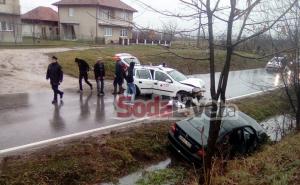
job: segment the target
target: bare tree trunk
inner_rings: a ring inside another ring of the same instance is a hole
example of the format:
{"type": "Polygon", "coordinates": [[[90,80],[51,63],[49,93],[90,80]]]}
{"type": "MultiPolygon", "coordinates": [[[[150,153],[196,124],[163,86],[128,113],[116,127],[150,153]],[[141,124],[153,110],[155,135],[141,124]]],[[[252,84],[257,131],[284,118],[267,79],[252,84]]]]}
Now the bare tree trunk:
{"type": "Polygon", "coordinates": [[[216,152],[216,144],[219,134],[223,113],[223,106],[226,100],[225,94],[226,96],[226,90],[228,78],[230,67],[231,58],[233,53],[232,38],[232,30],[234,19],[234,13],[236,5],[236,0],[231,0],[231,11],[228,22],[227,37],[227,42],[226,46],[227,50],[227,54],[223,70],[220,77],[219,81],[218,92],[216,92],[215,87],[215,79],[214,56],[214,43],[212,21],[212,13],[210,9],[209,0],[207,2],[208,28],[209,26],[209,39],[210,57],[211,91],[212,103],[212,107],[210,117],[210,125],[208,141],[207,148],[207,153],[205,163],[205,180],[208,185],[211,181],[211,174],[213,158],[216,152]],[[218,112],[218,101],[221,94],[221,105],[219,108],[219,115],[218,112]]]}
{"type": "MultiPolygon", "coordinates": [[[[197,37],[197,48],[200,48],[200,36],[201,30],[202,18],[202,14],[199,10],[199,23],[197,37]]],[[[202,9],[202,5],[201,3],[201,7],[202,9]]]]}
{"type": "Polygon", "coordinates": [[[212,162],[213,156],[215,152],[215,145],[216,137],[215,139],[216,131],[218,132],[217,128],[220,122],[221,121],[216,121],[218,107],[217,104],[218,98],[216,94],[215,85],[215,66],[214,62],[215,56],[214,40],[213,27],[213,13],[210,8],[210,0],[207,0],[206,3],[207,10],[208,28],[208,36],[209,34],[208,42],[209,48],[210,70],[210,82],[211,80],[210,90],[212,101],[212,108],[210,116],[211,120],[210,121],[210,125],[208,141],[206,157],[204,163],[204,179],[200,179],[200,184],[207,183],[208,185],[210,181],[210,177],[212,166],[212,162]]]}
{"type": "Polygon", "coordinates": [[[300,103],[298,100],[298,103],[296,115],[296,130],[299,131],[300,131],[300,103]]]}

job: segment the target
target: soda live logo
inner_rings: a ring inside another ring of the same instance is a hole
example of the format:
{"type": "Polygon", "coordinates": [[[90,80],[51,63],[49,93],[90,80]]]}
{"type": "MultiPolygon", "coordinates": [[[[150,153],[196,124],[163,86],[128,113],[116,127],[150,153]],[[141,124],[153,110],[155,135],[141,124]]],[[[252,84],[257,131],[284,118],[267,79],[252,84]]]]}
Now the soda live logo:
{"type": "Polygon", "coordinates": [[[172,116],[173,111],[172,110],[172,106],[168,106],[169,101],[164,101],[159,97],[158,96],[148,101],[138,100],[136,100],[132,106],[125,102],[129,102],[131,98],[127,96],[120,96],[118,100],[117,101],[117,117],[122,118],[128,118],[133,117],[138,118],[149,117],[153,117],[164,118],[172,116]]]}

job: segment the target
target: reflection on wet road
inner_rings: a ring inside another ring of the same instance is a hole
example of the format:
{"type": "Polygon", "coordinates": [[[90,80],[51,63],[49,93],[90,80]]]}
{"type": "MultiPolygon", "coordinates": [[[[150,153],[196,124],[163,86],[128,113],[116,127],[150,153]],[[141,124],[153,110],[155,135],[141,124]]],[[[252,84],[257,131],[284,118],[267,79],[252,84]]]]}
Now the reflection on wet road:
{"type": "MultiPolygon", "coordinates": [[[[45,93],[28,94],[8,95],[0,96],[0,150],[40,141],[50,139],[102,127],[122,122],[116,118],[116,112],[114,108],[114,97],[109,94],[105,97],[99,98],[95,94],[88,93],[81,95],[74,92],[66,92],[63,103],[53,106],[51,103],[52,94],[49,86],[49,92],[45,93]]],[[[271,88],[279,84],[276,81],[276,75],[266,73],[264,69],[257,69],[253,70],[237,71],[230,73],[227,94],[228,98],[240,96],[271,88]]],[[[203,79],[206,83],[207,92],[209,89],[209,74],[203,75],[193,75],[203,79]]]]}

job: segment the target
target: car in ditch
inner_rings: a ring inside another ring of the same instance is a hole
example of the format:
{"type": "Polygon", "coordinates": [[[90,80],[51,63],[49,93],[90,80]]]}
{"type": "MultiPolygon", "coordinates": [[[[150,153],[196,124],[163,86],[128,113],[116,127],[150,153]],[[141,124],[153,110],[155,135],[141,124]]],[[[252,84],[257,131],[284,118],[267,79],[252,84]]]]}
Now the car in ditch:
{"type": "MultiPolygon", "coordinates": [[[[233,116],[226,116],[223,118],[217,141],[217,147],[220,155],[230,156],[243,155],[248,154],[255,150],[260,145],[267,141],[268,137],[264,129],[252,118],[242,112],[226,108],[224,111],[226,115],[235,115],[233,116]]],[[[172,124],[168,136],[171,145],[173,149],[187,160],[196,164],[200,164],[201,165],[206,154],[210,124],[209,111],[206,111],[198,116],[186,119],[172,124]]]]}
{"type": "Polygon", "coordinates": [[[171,68],[160,66],[140,66],[135,66],[134,73],[134,79],[137,91],[137,95],[143,95],[152,94],[161,96],[165,96],[174,98],[180,102],[184,104],[188,104],[194,102],[199,102],[203,96],[205,91],[205,83],[201,79],[197,78],[189,78],[183,74],[176,70],[171,68]]]}

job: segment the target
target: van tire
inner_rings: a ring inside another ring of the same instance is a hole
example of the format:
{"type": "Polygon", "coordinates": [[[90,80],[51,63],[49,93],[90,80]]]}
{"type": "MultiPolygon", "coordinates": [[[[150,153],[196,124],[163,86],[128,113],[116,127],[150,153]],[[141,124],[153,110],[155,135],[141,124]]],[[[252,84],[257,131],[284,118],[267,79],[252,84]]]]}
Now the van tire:
{"type": "Polygon", "coordinates": [[[140,96],[141,94],[140,90],[137,85],[135,85],[136,87],[136,96],[140,96]]]}

